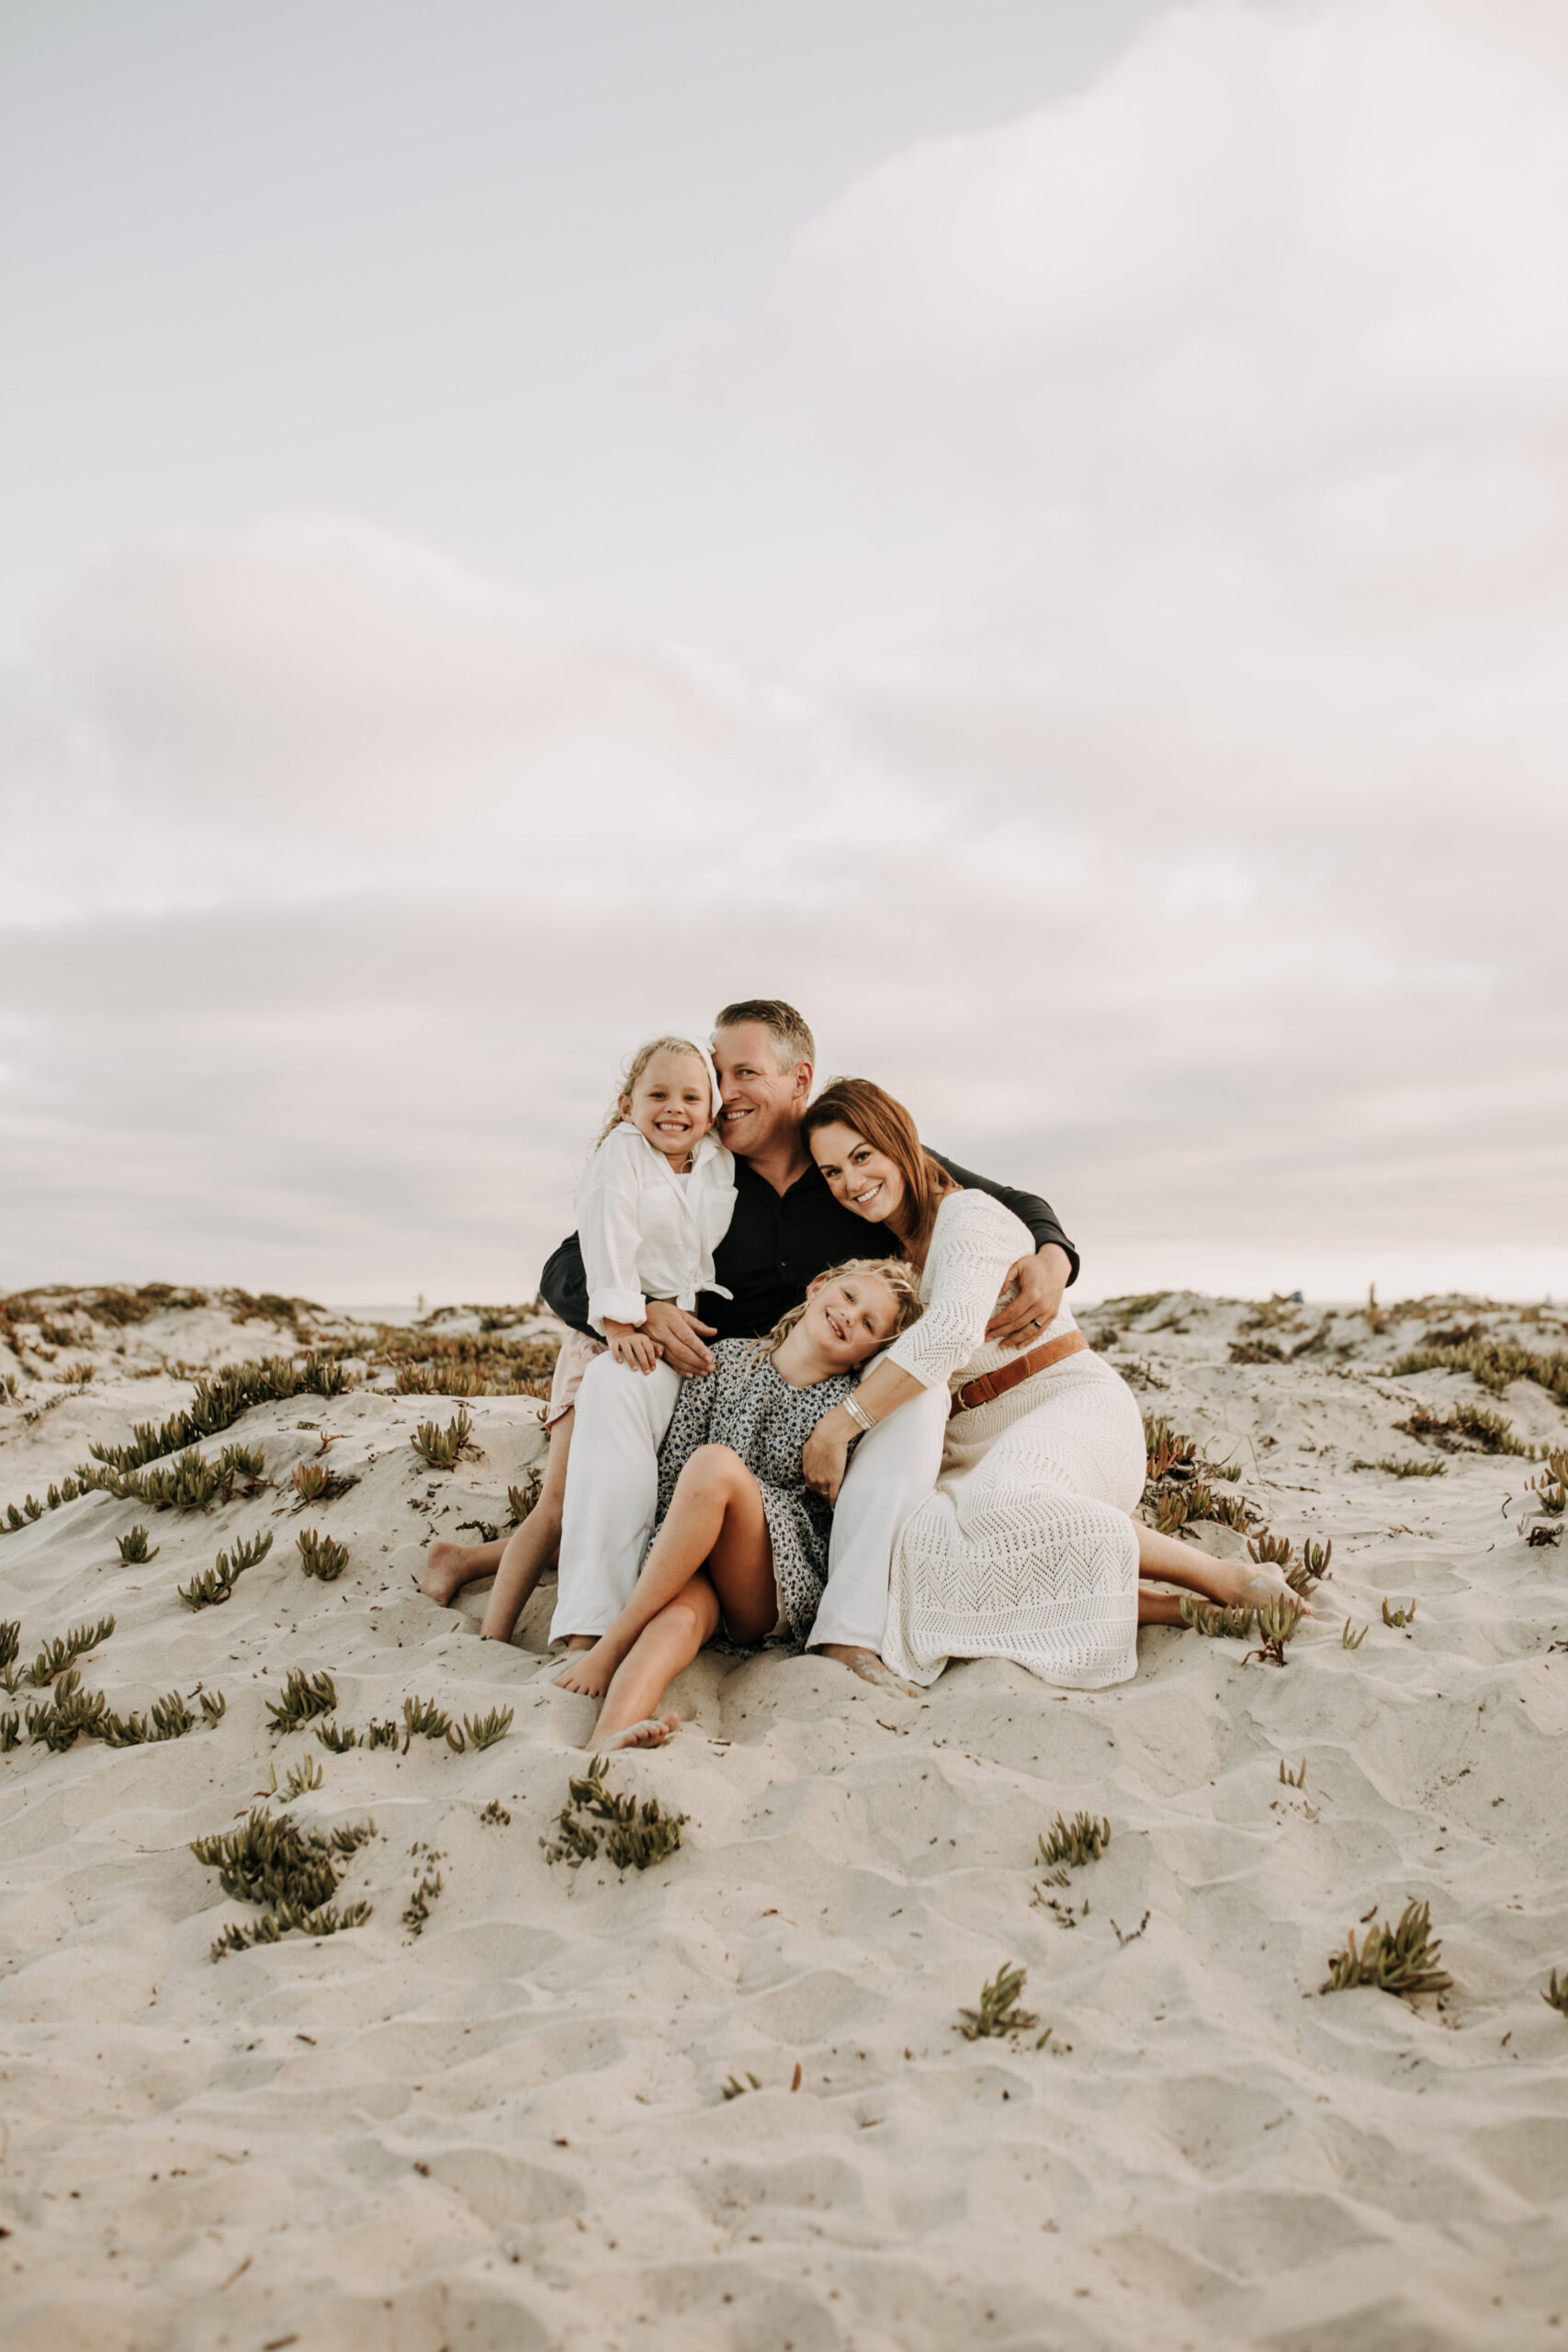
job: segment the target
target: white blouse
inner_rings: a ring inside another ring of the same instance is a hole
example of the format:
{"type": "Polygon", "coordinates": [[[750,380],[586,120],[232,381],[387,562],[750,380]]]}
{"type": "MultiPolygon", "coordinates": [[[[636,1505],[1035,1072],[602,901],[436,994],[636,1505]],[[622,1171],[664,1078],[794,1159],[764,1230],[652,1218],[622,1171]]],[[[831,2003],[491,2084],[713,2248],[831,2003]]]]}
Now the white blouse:
{"type": "Polygon", "coordinates": [[[694,1168],[682,1179],[630,1122],[622,1122],[597,1149],[574,1191],[579,1232],[589,1292],[589,1321],[602,1332],[605,1317],[637,1326],[644,1323],[648,1298],[671,1299],[684,1309],[694,1308],[700,1291],[730,1295],[714,1278],[714,1250],[728,1230],[736,1198],[733,1155],[710,1132],[696,1144],[694,1168]]]}
{"type": "MultiPolygon", "coordinates": [[[[947,1193],[939,1206],[920,1286],[924,1313],[893,1345],[886,1358],[928,1387],[942,1385],[951,1389],[1015,1361],[1018,1352],[984,1338],[986,1326],[997,1308],[1010,1266],[1034,1252],[1033,1237],[1019,1218],[989,1194],[975,1188],[947,1193]]],[[[1065,1304],[1053,1322],[1030,1339],[1032,1347],[1078,1327],[1065,1304]]]]}

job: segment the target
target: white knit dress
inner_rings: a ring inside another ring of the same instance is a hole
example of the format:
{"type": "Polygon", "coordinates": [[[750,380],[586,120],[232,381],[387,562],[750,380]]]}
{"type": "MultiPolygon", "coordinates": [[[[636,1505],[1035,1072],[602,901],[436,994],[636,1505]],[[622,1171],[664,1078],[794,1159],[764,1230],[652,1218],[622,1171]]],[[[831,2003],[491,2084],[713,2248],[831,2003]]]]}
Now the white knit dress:
{"type": "MultiPolygon", "coordinates": [[[[950,1422],[937,1488],[907,1522],[894,1548],[885,1660],[919,1685],[933,1682],[952,1657],[1007,1657],[1054,1684],[1091,1690],[1130,1679],[1135,1671],[1137,1544],[1131,1515],[1142,1494],[1146,1463],[1141,1416],[1128,1386],[1100,1357],[1084,1349],[950,1422]]],[[[983,1336],[1010,1267],[1033,1249],[1028,1228],[989,1195],[966,1188],[941,1204],[921,1284],[925,1314],[894,1346],[888,1358],[923,1384],[955,1388],[1014,1359],[983,1336]]],[[[1034,1345],[1077,1329],[1066,1306],[1034,1345]]]]}

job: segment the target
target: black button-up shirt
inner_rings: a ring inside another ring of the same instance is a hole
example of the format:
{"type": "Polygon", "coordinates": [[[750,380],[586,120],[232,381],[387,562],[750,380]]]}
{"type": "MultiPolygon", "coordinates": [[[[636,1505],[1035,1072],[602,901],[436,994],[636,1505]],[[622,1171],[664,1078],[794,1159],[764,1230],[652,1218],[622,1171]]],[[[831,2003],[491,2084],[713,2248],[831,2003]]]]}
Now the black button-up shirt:
{"type": "MultiPolygon", "coordinates": [[[[761,1336],[800,1301],[809,1283],[829,1267],[851,1259],[897,1255],[898,1246],[886,1227],[862,1219],[836,1200],[814,1163],[782,1195],[744,1159],[736,1157],[736,1204],[728,1230],[715,1250],[715,1277],[733,1295],[728,1300],[703,1293],[696,1312],[722,1338],[761,1336]]],[[[988,1192],[1029,1226],[1037,1249],[1054,1241],[1071,1260],[1070,1281],[1077,1279],[1078,1258],[1047,1203],[1039,1197],[984,1179],[933,1153],[961,1185],[988,1192]]],[[[574,1232],[550,1256],[540,1282],[546,1303],[572,1328],[588,1334],[586,1278],[578,1237],[574,1232]]]]}

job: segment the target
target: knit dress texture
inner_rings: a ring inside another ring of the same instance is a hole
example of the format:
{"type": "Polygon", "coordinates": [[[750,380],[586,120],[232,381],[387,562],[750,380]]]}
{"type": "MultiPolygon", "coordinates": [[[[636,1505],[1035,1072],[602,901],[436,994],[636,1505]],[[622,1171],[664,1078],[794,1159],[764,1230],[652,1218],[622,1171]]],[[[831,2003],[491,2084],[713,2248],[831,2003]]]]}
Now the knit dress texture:
{"type": "MultiPolygon", "coordinates": [[[[906,1523],[894,1547],[885,1660],[922,1686],[935,1680],[952,1657],[1006,1657],[1053,1684],[1093,1690],[1129,1679],[1136,1672],[1137,1544],[1132,1518],[1146,1476],[1141,1414],[1127,1385],[1097,1354],[1084,1349],[950,1421],[936,1489],[906,1523]]],[[[1028,1228],[990,1196],[967,1188],[942,1200],[921,1281],[924,1315],[894,1345],[887,1358],[927,1385],[953,1389],[1017,1359],[983,1337],[1011,1265],[1033,1250],[1028,1228]]],[[[1077,1329],[1066,1306],[1032,1345],[1077,1329]]]]}
{"type": "Polygon", "coordinates": [[[670,1426],[660,1451],[656,1526],[662,1524],[682,1470],[704,1444],[730,1447],[758,1480],[772,1546],[780,1609],[795,1647],[803,1645],[817,1614],[827,1576],[831,1506],[805,1485],[801,1464],[803,1447],[818,1421],[853,1391],[856,1375],[845,1373],[801,1388],[789,1385],[750,1340],[718,1340],[712,1372],[683,1380],[670,1426]]]}

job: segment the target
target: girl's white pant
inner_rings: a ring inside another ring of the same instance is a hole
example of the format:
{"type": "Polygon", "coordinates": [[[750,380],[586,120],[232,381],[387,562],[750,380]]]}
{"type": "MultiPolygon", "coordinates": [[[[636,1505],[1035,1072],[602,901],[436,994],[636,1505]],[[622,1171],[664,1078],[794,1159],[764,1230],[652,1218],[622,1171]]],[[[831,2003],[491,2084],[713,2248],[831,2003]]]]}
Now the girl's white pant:
{"type": "MultiPolygon", "coordinates": [[[[558,1596],[550,1639],[601,1634],[629,1600],[653,1531],[658,1485],[657,1457],[679,1394],[679,1376],[664,1362],[646,1375],[605,1354],[589,1366],[577,1395],[559,1555],[558,1596]]],[[[906,1403],[856,1444],[834,1513],[828,1582],[809,1641],[883,1649],[893,1544],[908,1520],[931,1492],[940,1468],[949,1403],[946,1388],[933,1388],[906,1403]]]]}

